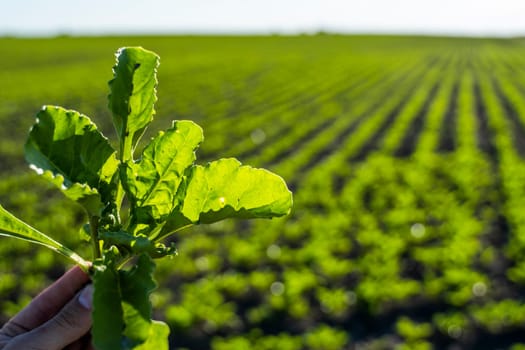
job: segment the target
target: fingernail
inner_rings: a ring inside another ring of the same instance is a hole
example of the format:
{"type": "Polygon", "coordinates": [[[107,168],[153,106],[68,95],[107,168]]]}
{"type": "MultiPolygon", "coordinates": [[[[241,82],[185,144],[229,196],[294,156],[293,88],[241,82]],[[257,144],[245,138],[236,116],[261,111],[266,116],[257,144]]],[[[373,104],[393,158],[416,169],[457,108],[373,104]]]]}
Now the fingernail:
{"type": "Polygon", "coordinates": [[[78,298],[79,303],[85,308],[89,310],[92,308],[92,303],[93,287],[90,283],[82,290],[78,298]]]}

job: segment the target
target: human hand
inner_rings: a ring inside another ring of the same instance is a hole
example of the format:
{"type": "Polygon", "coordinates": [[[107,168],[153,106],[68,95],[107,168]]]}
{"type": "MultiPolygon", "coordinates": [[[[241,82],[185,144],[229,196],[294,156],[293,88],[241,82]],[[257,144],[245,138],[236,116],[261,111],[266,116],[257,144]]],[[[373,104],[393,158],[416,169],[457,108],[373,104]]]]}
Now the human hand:
{"type": "Polygon", "coordinates": [[[30,304],[11,319],[0,330],[0,350],[18,350],[22,349],[41,350],[88,350],[92,349],[90,331],[91,326],[92,284],[85,286],[89,281],[89,277],[78,266],[71,269],[32,300],[30,304]]]}

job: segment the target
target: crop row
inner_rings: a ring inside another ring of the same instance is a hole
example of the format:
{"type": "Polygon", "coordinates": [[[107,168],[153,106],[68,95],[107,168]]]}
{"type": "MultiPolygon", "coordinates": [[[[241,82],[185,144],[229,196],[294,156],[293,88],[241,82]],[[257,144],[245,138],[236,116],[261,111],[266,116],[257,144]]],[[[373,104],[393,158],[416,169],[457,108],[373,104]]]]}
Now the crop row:
{"type": "MultiPolygon", "coordinates": [[[[524,219],[525,165],[522,148],[525,120],[525,73],[522,47],[513,41],[429,38],[379,38],[317,36],[290,38],[142,38],[142,45],[158,51],[163,56],[160,72],[158,124],[169,124],[173,118],[192,118],[204,126],[205,140],[196,156],[202,161],[215,156],[237,156],[245,162],[271,168],[283,176],[294,190],[295,207],[289,218],[269,221],[227,222],[180,232],[174,239],[180,253],[174,260],[158,262],[157,277],[162,287],[152,297],[158,318],[167,320],[172,330],[172,349],[341,349],[518,348],[524,343],[525,223],[524,219]]],[[[27,83],[30,76],[40,84],[55,74],[65,81],[63,86],[53,81],[45,94],[33,86],[27,98],[14,83],[0,93],[2,99],[14,101],[0,106],[0,117],[17,132],[2,131],[0,158],[18,165],[21,152],[17,150],[31,117],[19,118],[35,101],[65,104],[100,119],[107,118],[104,87],[97,86],[82,61],[64,52],[58,61],[69,73],[58,74],[50,54],[33,68],[9,62],[14,80],[27,83]],[[84,88],[65,76],[77,75],[90,80],[84,88]]],[[[32,175],[20,176],[17,167],[0,181],[0,203],[46,232],[54,232],[71,246],[80,245],[70,227],[79,227],[85,219],[81,212],[32,175]],[[69,215],[49,216],[47,206],[59,207],[69,215]]],[[[0,243],[0,289],[5,297],[1,305],[3,319],[17,311],[30,297],[64,270],[64,261],[43,250],[30,248],[23,242],[0,243]]],[[[101,52],[121,39],[107,39],[98,45],[86,39],[77,39],[101,52]]],[[[85,59],[95,67],[108,64],[94,54],[85,59]]]]}

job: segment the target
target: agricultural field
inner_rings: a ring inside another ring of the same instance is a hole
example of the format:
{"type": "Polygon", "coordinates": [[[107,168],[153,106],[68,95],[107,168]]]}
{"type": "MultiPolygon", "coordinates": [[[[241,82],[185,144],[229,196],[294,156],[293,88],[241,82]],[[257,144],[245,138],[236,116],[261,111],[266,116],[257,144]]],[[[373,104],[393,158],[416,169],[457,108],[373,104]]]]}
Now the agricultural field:
{"type": "MultiPolygon", "coordinates": [[[[77,234],[87,217],[79,208],[27,168],[23,155],[24,143],[35,116],[43,104],[59,105],[88,114],[114,143],[116,139],[106,101],[115,49],[137,44],[160,54],[157,113],[146,139],[175,120],[191,119],[203,126],[205,139],[196,156],[199,162],[228,156],[281,174],[294,193],[294,209],[289,217],[274,220],[228,221],[183,231],[173,238],[180,255],[157,264],[156,278],[160,286],[153,295],[155,318],[165,320],[171,328],[170,343],[173,349],[255,350],[424,349],[525,349],[525,40],[375,36],[306,35],[254,37],[127,37],[28,39],[2,38],[0,47],[0,203],[12,213],[82,252],[91,249],[77,234]]],[[[70,267],[63,257],[25,242],[0,237],[0,325],[18,311],[37,293],[70,267]]]]}

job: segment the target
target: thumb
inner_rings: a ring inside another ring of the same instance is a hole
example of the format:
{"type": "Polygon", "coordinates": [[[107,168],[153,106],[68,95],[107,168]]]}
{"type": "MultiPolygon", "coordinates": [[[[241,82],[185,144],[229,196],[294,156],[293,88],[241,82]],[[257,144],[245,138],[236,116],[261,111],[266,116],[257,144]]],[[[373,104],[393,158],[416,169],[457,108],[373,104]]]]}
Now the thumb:
{"type": "Polygon", "coordinates": [[[79,339],[90,330],[92,322],[91,317],[92,297],[93,289],[92,285],[88,285],[82,290],[51,319],[42,325],[29,332],[14,338],[4,350],[16,349],[53,350],[60,350],[79,339]]]}

